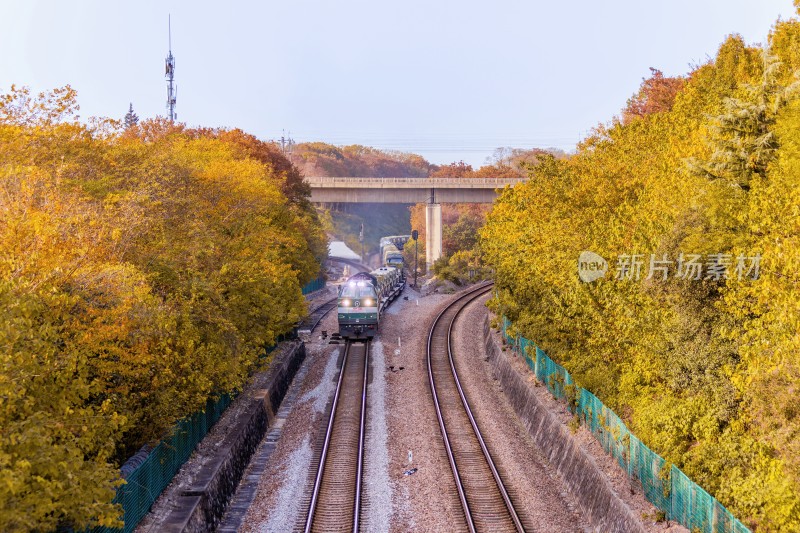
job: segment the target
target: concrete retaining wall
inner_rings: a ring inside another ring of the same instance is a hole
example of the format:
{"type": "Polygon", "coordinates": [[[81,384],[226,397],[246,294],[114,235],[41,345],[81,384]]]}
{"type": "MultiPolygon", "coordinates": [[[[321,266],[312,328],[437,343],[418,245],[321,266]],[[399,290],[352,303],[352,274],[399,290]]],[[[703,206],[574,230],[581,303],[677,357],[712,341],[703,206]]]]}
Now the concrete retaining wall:
{"type": "Polygon", "coordinates": [[[238,419],[215,452],[214,457],[209,460],[195,476],[191,485],[181,493],[174,508],[161,524],[160,531],[190,533],[210,532],[215,530],[253,454],[273,420],[295,374],[305,358],[305,344],[297,341],[292,348],[277,356],[270,366],[264,387],[250,393],[247,398],[239,399],[246,402],[238,419]]]}
{"type": "Polygon", "coordinates": [[[569,432],[541,403],[529,387],[524,378],[513,369],[490,333],[488,315],[484,323],[487,356],[494,371],[515,411],[536,443],[566,482],[570,490],[576,497],[582,509],[597,531],[610,532],[644,532],[644,528],[634,514],[616,494],[592,458],[583,452],[573,440],[569,432]]]}

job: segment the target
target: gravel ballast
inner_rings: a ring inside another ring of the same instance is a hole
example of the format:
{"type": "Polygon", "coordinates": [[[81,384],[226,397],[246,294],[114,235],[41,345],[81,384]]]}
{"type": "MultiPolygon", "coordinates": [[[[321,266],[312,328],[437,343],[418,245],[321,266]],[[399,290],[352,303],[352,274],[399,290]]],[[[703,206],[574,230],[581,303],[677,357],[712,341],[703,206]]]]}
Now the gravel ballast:
{"type": "MultiPolygon", "coordinates": [[[[304,516],[306,509],[301,505],[308,489],[306,485],[316,439],[320,431],[326,404],[334,389],[340,345],[330,344],[316,335],[306,345],[306,371],[293,385],[299,388],[297,402],[287,418],[280,438],[263,473],[255,498],[243,520],[239,531],[246,532],[289,532],[304,516]]],[[[319,328],[332,330],[336,323],[336,313],[330,313],[323,321],[319,328]]]]}
{"type": "Polygon", "coordinates": [[[383,371],[385,358],[384,358],[382,341],[378,340],[371,343],[371,355],[370,381],[368,387],[368,394],[366,448],[362,526],[366,531],[378,533],[388,532],[393,511],[392,485],[389,476],[389,455],[387,445],[388,431],[386,413],[386,379],[383,371]]]}

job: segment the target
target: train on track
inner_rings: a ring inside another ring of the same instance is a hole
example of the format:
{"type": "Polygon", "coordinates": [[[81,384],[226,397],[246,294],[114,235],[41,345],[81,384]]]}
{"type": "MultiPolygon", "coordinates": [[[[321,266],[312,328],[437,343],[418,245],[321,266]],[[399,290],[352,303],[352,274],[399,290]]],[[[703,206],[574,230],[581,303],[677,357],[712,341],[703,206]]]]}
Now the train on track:
{"type": "Polygon", "coordinates": [[[388,305],[399,296],[405,286],[404,263],[401,248],[411,236],[392,236],[381,238],[381,257],[383,266],[369,273],[363,272],[351,276],[340,288],[338,298],[338,315],[339,334],[345,339],[373,338],[377,332],[381,316],[388,305]]]}
{"type": "Polygon", "coordinates": [[[380,254],[383,266],[390,266],[396,268],[402,269],[404,265],[404,261],[402,251],[405,244],[411,237],[410,235],[402,235],[398,236],[388,236],[380,239],[380,254]]]}

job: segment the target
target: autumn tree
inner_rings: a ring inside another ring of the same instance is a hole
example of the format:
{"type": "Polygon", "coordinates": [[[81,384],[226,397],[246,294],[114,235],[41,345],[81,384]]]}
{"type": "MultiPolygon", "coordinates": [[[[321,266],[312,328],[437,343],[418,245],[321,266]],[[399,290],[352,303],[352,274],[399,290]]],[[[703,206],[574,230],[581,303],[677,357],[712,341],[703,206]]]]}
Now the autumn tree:
{"type": "Polygon", "coordinates": [[[471,177],[473,170],[472,166],[461,161],[455,162],[446,165],[442,165],[433,170],[429,175],[430,178],[459,179],[464,178],[471,177]]]}
{"type": "Polygon", "coordinates": [[[495,272],[496,296],[489,305],[512,320],[512,331],[532,340],[569,371],[578,384],[591,390],[623,417],[636,436],[704,487],[756,531],[786,531],[800,529],[800,461],[794,385],[798,379],[797,342],[798,295],[796,265],[797,161],[798,95],[794,73],[800,69],[800,25],[794,20],[776,23],[767,51],[747,46],[739,36],[727,37],[714,58],[680,79],[669,80],[655,70],[626,108],[622,119],[597,127],[572,156],[560,159],[544,156],[528,167],[528,181],[502,193],[480,232],[479,247],[495,272]],[[731,258],[730,276],[692,280],[676,277],[676,261],[683,253],[731,258]],[[585,249],[597,253],[610,263],[606,277],[589,284],[576,280],[577,258],[585,249]],[[761,278],[739,277],[734,268],[738,257],[760,256],[761,278]],[[647,278],[649,258],[670,258],[674,263],[667,279],[647,278]],[[622,275],[623,258],[638,255],[644,262],[640,279],[622,275]]]}
{"type": "Polygon", "coordinates": [[[162,119],[148,120],[114,134],[102,121],[87,125],[77,122],[75,92],[68,87],[37,95],[18,87],[0,98],[0,211],[0,399],[0,531],[43,531],[119,525],[119,509],[112,504],[120,464],[142,444],[163,439],[175,421],[205,407],[207,398],[240,390],[250,373],[265,364],[265,349],[293,327],[306,311],[300,286],[318,273],[322,233],[318,220],[304,209],[302,187],[286,185],[293,170],[286,161],[260,152],[264,147],[244,134],[189,129],[162,119]]]}
{"type": "Polygon", "coordinates": [[[0,95],[0,124],[11,124],[21,126],[46,126],[77,119],[79,108],[76,97],[76,92],[70,85],[36,95],[32,95],[29,87],[19,87],[12,85],[8,94],[0,95]]]}
{"type": "Polygon", "coordinates": [[[680,77],[665,77],[661,70],[650,67],[651,76],[643,80],[638,93],[629,99],[622,115],[623,121],[628,122],[636,118],[655,113],[670,111],[673,105],[676,96],[686,81],[680,77]]]}

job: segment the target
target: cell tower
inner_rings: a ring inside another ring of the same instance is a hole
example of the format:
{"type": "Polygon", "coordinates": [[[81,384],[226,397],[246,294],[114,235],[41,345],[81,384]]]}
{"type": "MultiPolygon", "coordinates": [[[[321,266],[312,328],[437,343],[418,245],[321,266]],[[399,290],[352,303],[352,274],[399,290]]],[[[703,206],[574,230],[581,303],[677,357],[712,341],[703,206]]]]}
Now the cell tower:
{"type": "Polygon", "coordinates": [[[168,19],[169,37],[169,53],[166,59],[166,69],[165,76],[168,82],[167,91],[167,108],[169,112],[168,116],[172,123],[177,117],[175,110],[177,93],[177,89],[174,85],[175,59],[171,50],[171,15],[168,19]]]}

